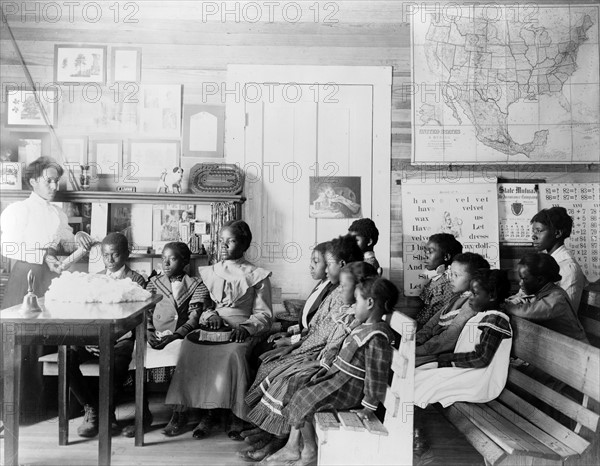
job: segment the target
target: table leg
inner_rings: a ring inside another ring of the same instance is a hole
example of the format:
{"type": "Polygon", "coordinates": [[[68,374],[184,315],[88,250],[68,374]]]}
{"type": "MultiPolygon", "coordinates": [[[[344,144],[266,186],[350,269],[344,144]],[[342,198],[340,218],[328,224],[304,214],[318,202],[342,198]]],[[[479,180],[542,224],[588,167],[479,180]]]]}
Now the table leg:
{"type": "Polygon", "coordinates": [[[3,402],[4,444],[4,466],[18,466],[18,448],[19,426],[20,402],[19,403],[20,387],[21,351],[21,346],[16,343],[16,339],[17,325],[3,326],[2,327],[4,370],[4,397],[3,402]]]}
{"type": "Polygon", "coordinates": [[[99,345],[100,349],[99,366],[99,465],[110,465],[111,459],[111,445],[112,439],[110,425],[111,416],[114,411],[113,396],[113,387],[114,345],[112,338],[112,330],[107,326],[101,326],[100,331],[99,345]]]}
{"type": "Polygon", "coordinates": [[[68,445],[69,423],[69,400],[70,396],[69,389],[68,359],[68,347],[64,345],[58,346],[58,372],[59,410],[59,445],[68,445]]]}
{"type": "Polygon", "coordinates": [[[135,397],[135,446],[143,446],[144,442],[143,421],[145,388],[144,390],[145,376],[145,362],[146,330],[146,314],[144,311],[144,317],[142,321],[136,328],[136,332],[135,336],[136,342],[136,352],[135,397]]]}

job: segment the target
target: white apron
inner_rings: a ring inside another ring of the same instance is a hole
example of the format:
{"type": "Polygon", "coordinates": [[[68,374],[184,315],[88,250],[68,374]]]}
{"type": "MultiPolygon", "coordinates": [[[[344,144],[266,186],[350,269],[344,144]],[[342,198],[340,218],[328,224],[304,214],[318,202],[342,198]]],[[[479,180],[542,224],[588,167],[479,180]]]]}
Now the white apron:
{"type": "MultiPolygon", "coordinates": [[[[508,372],[512,342],[512,338],[504,338],[489,365],[483,368],[437,367],[437,362],[429,363],[415,369],[415,405],[424,409],[428,404],[439,402],[444,408],[458,401],[464,402],[483,403],[493,400],[500,394],[506,383],[508,372]]],[[[454,352],[457,353],[472,352],[479,342],[482,331],[478,326],[480,321],[486,316],[495,313],[508,321],[509,317],[498,311],[488,311],[478,313],[467,322],[458,339],[454,352]]]]}

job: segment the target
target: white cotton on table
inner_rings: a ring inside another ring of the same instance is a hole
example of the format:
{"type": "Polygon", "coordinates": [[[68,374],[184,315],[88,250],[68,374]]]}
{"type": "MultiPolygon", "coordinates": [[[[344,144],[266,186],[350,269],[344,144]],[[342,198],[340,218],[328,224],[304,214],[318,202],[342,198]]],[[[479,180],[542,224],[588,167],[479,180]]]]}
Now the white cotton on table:
{"type": "Polygon", "coordinates": [[[68,272],[64,271],[59,277],[53,279],[49,288],[45,295],[45,299],[63,302],[69,302],[90,303],[94,302],[101,303],[114,303],[123,302],[144,301],[151,297],[151,293],[143,289],[140,285],[128,278],[120,279],[116,279],[100,274],[89,274],[81,272],[68,272]]]}

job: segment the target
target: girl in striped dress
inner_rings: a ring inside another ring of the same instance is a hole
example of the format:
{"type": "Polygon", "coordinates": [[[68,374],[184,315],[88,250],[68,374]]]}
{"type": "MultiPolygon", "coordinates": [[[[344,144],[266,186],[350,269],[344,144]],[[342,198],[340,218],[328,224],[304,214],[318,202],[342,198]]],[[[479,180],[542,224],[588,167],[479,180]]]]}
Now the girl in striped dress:
{"type": "Polygon", "coordinates": [[[381,320],[384,315],[392,312],[398,298],[398,289],[388,279],[369,277],[357,286],[355,293],[356,300],[355,317],[360,323],[345,339],[337,357],[329,369],[323,368],[302,388],[294,394],[282,412],[292,428],[288,442],[282,450],[263,460],[264,464],[278,464],[295,461],[305,465],[317,460],[317,446],[311,418],[315,412],[333,409],[343,410],[353,408],[359,405],[363,407],[358,413],[359,417],[367,418],[376,410],[379,403],[384,400],[387,387],[388,374],[392,358],[392,332],[387,323],[381,320]]]}
{"type": "Polygon", "coordinates": [[[340,279],[340,287],[344,304],[335,320],[336,326],[330,335],[325,347],[317,357],[310,357],[304,362],[289,367],[283,366],[272,371],[255,390],[250,391],[246,397],[246,403],[252,408],[247,419],[262,430],[274,435],[254,444],[250,449],[242,453],[242,457],[254,460],[260,460],[270,453],[275,451],[285,444],[291,428],[282,414],[282,409],[289,401],[292,395],[323,367],[329,369],[347,335],[360,323],[354,318],[355,288],[359,282],[369,277],[377,277],[377,271],[373,266],[365,262],[353,262],[341,268],[340,279]]]}

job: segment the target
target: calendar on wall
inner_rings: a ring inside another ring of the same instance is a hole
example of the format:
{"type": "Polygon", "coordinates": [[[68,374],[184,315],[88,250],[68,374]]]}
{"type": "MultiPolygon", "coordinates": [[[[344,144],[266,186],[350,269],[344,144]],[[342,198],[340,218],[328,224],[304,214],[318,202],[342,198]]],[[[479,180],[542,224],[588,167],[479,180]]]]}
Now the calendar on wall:
{"type": "Polygon", "coordinates": [[[529,244],[532,242],[530,220],[539,210],[538,205],[538,192],[537,185],[533,184],[511,183],[498,183],[498,192],[499,241],[505,243],[514,243],[529,244]]]}
{"type": "Polygon", "coordinates": [[[600,278],[600,256],[599,225],[600,189],[598,184],[563,184],[540,184],[540,208],[548,208],[556,206],[565,207],[573,220],[573,229],[570,237],[565,241],[565,245],[571,252],[580,265],[588,280],[593,282],[600,278]]]}

